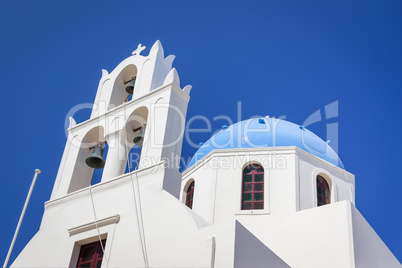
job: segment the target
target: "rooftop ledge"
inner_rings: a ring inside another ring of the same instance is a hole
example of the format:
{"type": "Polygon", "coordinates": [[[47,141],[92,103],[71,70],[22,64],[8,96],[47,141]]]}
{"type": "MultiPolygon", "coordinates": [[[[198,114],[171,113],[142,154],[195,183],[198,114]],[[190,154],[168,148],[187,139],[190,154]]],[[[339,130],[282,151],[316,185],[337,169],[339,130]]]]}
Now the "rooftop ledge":
{"type": "Polygon", "coordinates": [[[162,161],[154,165],[144,168],[135,170],[130,173],[126,173],[107,181],[98,183],[78,190],[67,194],[66,195],[44,202],[45,206],[51,205],[58,202],[59,201],[73,196],[78,195],[81,193],[89,191],[90,188],[93,189],[103,186],[107,184],[116,182],[117,181],[125,179],[126,177],[130,177],[133,175],[145,172],[158,166],[164,167],[164,161],[162,161]]]}

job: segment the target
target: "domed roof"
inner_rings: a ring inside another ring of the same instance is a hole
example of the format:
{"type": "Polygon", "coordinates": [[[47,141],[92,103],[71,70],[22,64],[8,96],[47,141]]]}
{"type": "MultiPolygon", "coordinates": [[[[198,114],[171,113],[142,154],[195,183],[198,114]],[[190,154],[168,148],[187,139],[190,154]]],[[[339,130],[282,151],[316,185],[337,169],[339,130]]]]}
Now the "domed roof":
{"type": "Polygon", "coordinates": [[[198,149],[192,158],[187,168],[191,167],[195,163],[213,150],[225,149],[244,148],[272,147],[295,146],[320,158],[334,165],[344,169],[343,165],[335,151],[324,141],[312,132],[303,127],[284,120],[272,118],[256,118],[245,120],[229,126],[223,126],[221,131],[214,135],[198,149]]]}

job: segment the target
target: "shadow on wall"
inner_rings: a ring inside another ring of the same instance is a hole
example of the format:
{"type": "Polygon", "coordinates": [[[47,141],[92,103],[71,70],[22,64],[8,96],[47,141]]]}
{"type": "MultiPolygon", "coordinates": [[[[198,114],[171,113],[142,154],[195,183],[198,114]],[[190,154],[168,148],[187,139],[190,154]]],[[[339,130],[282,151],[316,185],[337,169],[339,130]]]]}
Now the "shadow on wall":
{"type": "Polygon", "coordinates": [[[236,220],[235,243],[235,252],[234,267],[237,268],[263,267],[282,268],[287,268],[291,267],[288,265],[257,238],[240,223],[236,220]]]}

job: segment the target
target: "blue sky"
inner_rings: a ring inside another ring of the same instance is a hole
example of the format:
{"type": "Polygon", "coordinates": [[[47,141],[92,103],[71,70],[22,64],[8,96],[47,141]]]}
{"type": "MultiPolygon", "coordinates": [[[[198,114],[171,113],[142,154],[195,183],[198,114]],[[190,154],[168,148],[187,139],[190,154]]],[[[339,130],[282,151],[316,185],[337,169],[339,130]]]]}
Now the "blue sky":
{"type": "MultiPolygon", "coordinates": [[[[39,228],[45,202],[49,199],[65,144],[64,120],[68,111],[77,104],[93,102],[102,68],[111,71],[141,43],[147,47],[143,54],[147,54],[155,40],[161,40],[166,55],[173,54],[177,56],[173,64],[178,70],[182,85],[193,84],[187,117],[203,115],[210,119],[219,115],[227,115],[237,121],[237,102],[241,101],[243,120],[255,115],[286,116],[287,120],[302,125],[309,115],[335,101],[339,102],[339,116],[330,121],[339,123],[339,154],[347,170],[356,175],[356,206],[400,261],[402,257],[401,233],[402,213],[399,190],[402,186],[401,176],[398,171],[401,161],[401,145],[402,33],[402,1],[266,1],[262,4],[255,1],[210,2],[206,1],[113,1],[17,1],[0,1],[1,42],[0,47],[1,140],[3,144],[1,166],[3,186],[0,190],[2,217],[0,237],[0,262],[4,260],[35,169],[41,169],[11,260],[13,260],[39,228]]],[[[313,124],[310,129],[325,140],[327,122],[313,124]]],[[[212,133],[204,133],[191,136],[195,143],[206,141],[212,133]]],[[[184,143],[183,157],[191,157],[196,149],[184,143]]],[[[89,117],[89,111],[83,111],[75,117],[79,123],[89,117]]],[[[213,132],[227,122],[217,121],[213,125],[213,132]]]]}

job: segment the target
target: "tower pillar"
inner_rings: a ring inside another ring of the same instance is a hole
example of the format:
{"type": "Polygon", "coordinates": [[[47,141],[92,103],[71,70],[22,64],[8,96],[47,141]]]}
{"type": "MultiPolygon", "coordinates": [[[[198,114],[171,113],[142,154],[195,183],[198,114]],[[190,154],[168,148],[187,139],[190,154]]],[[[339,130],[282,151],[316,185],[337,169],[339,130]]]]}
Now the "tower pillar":
{"type": "Polygon", "coordinates": [[[116,131],[106,136],[106,140],[108,144],[108,148],[107,160],[104,169],[102,178],[102,182],[108,181],[122,174],[124,174],[127,161],[127,148],[124,139],[122,138],[121,131],[116,131]]]}

